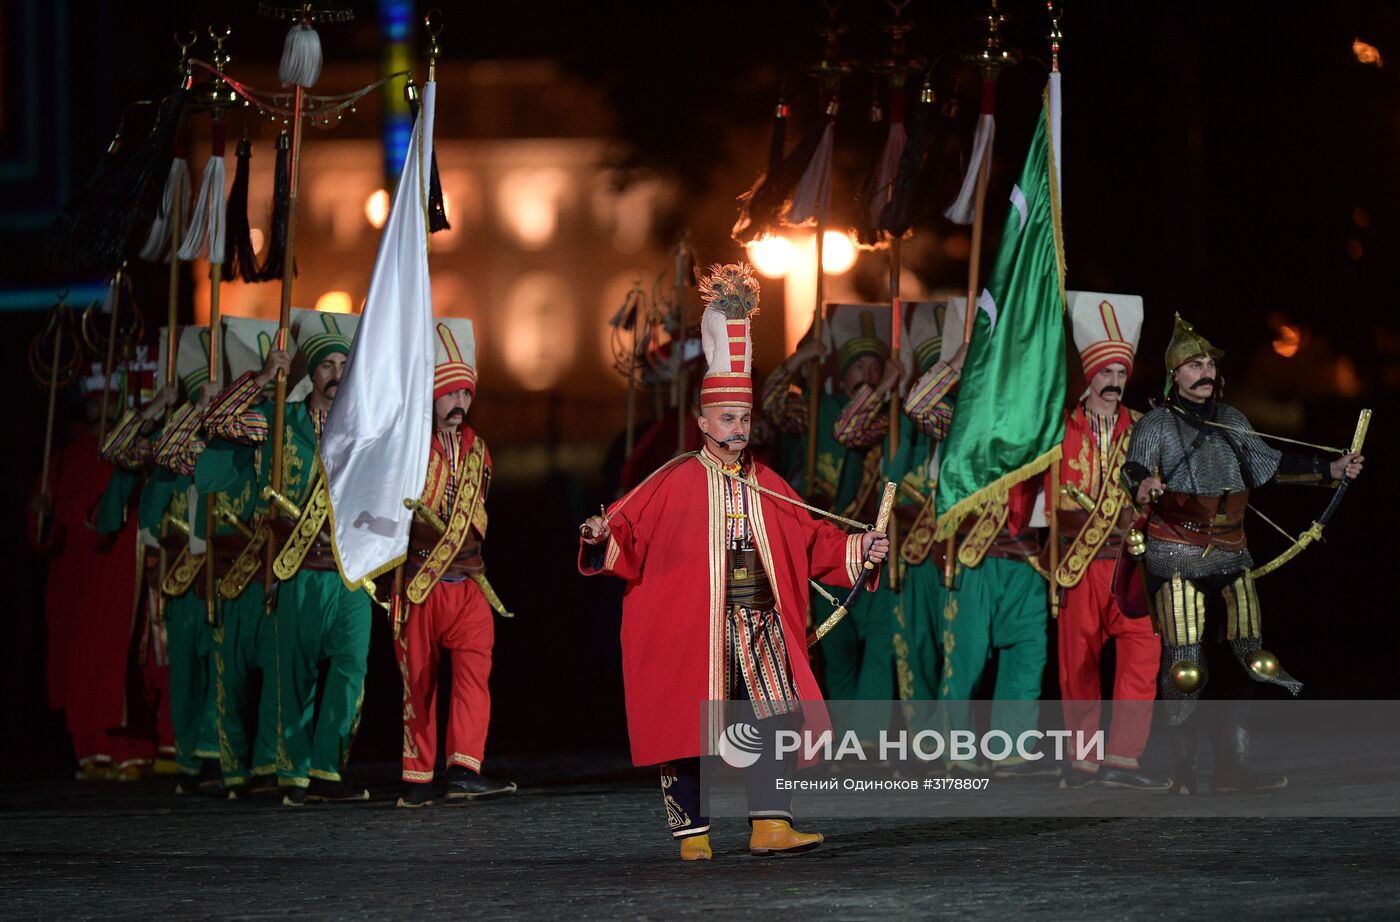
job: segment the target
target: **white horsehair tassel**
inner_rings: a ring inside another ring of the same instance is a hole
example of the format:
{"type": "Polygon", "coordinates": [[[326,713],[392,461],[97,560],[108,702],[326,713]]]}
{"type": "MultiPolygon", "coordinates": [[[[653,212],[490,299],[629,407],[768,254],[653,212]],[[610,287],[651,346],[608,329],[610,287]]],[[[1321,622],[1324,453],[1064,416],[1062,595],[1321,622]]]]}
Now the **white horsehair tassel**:
{"type": "Polygon", "coordinates": [[[309,90],[317,82],[322,68],[322,53],[319,35],[309,23],[299,22],[292,26],[286,37],[278,74],[283,85],[297,85],[309,90]]]}
{"type": "Polygon", "coordinates": [[[138,254],[141,259],[149,261],[168,261],[170,248],[170,216],[178,201],[183,213],[184,226],[188,227],[190,182],[187,160],[178,156],[172,162],[164,189],[161,203],[146,240],[138,254]]]}
{"type": "Polygon", "coordinates": [[[994,143],[995,129],[995,117],[990,113],[983,113],[979,117],[969,164],[957,197],[944,212],[946,218],[955,223],[963,225],[971,225],[975,218],[975,192],[980,172],[983,168],[987,159],[987,149],[994,143]]]}
{"type": "Polygon", "coordinates": [[[220,155],[210,157],[204,171],[188,232],[184,238],[178,253],[179,258],[186,261],[200,258],[208,250],[208,260],[212,263],[223,263],[225,255],[225,240],[226,210],[225,193],[226,167],[224,157],[220,155]]]}

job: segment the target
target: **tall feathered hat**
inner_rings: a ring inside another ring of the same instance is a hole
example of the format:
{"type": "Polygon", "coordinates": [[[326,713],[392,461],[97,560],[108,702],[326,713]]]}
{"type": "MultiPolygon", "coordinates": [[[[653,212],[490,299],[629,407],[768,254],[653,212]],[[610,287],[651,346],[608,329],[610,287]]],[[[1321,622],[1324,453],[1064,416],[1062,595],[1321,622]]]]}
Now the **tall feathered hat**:
{"type": "Polygon", "coordinates": [[[703,380],[700,393],[700,408],[722,406],[753,408],[752,351],[750,335],[750,318],[757,311],[761,289],[752,267],[746,263],[713,265],[709,274],[700,280],[699,289],[706,303],[701,322],[702,343],[708,370],[703,380]]]}
{"type": "Polygon", "coordinates": [[[1175,316],[1173,333],[1165,354],[1166,371],[1172,372],[1186,362],[1199,357],[1208,357],[1218,359],[1224,357],[1224,351],[1215,347],[1207,340],[1195,331],[1193,325],[1186,321],[1177,312],[1175,316]]]}
{"type": "Polygon", "coordinates": [[[476,366],[476,348],[472,321],[464,318],[440,318],[435,321],[435,363],[433,396],[435,400],[445,395],[464,388],[474,396],[478,377],[476,366]]]}
{"type": "Polygon", "coordinates": [[[1143,300],[1140,296],[1071,291],[1067,293],[1074,341],[1079,351],[1086,380],[1091,380],[1100,370],[1115,362],[1124,364],[1130,375],[1143,323],[1143,300]]]}

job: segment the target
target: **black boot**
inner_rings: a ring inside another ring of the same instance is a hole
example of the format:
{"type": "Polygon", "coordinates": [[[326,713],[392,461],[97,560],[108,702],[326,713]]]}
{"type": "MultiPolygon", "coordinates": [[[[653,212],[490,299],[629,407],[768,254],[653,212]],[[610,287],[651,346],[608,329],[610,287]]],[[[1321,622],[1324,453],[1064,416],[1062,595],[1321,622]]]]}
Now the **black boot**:
{"type": "Polygon", "coordinates": [[[366,802],[370,800],[368,789],[344,779],[333,781],[312,777],[306,790],[306,801],[311,802],[333,803],[366,802]]]}
{"type": "Polygon", "coordinates": [[[512,793],[518,789],[514,782],[499,782],[488,778],[463,766],[454,764],[448,767],[447,776],[446,800],[450,802],[459,801],[472,801],[512,793]]]}
{"type": "Polygon", "coordinates": [[[396,806],[402,808],[417,808],[431,806],[434,802],[434,790],[431,782],[424,783],[406,783],[404,792],[397,801],[396,806]]]}
{"type": "Polygon", "coordinates": [[[1155,775],[1138,768],[1132,768],[1121,766],[1102,765],[1097,774],[1096,783],[1103,787],[1154,793],[1164,793],[1170,791],[1174,786],[1173,780],[1155,775]]]}
{"type": "Polygon", "coordinates": [[[1282,789],[1288,784],[1286,775],[1253,769],[1248,763],[1250,744],[1250,732],[1241,720],[1233,716],[1221,723],[1216,736],[1215,747],[1216,768],[1212,781],[1212,792],[1216,794],[1249,793],[1282,789]]]}
{"type": "Polygon", "coordinates": [[[1171,792],[1185,795],[1196,794],[1200,790],[1196,770],[1196,760],[1198,744],[1198,730],[1196,718],[1192,717],[1187,719],[1184,723],[1171,729],[1172,754],[1174,765],[1171,775],[1171,792]]]}

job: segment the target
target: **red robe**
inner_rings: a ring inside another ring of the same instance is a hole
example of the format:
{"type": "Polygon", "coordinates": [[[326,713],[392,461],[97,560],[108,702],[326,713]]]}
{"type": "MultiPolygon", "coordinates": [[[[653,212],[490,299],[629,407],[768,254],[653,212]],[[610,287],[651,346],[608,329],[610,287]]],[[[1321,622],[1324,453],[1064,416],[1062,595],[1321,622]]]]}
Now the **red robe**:
{"type": "Polygon", "coordinates": [[[116,534],[98,534],[95,512],[114,471],[100,456],[97,440],[88,425],[73,426],[68,443],[53,457],[49,491],[53,498],[53,512],[41,540],[35,541],[32,511],[27,533],[38,550],[51,555],[45,600],[48,634],[48,687],[50,706],[65,709],[67,726],[73,732],[101,732],[127,726],[127,673],[136,587],[136,520],[130,516],[116,534]]]}
{"type": "MultiPolygon", "coordinates": [[[[607,510],[611,535],[606,545],[581,545],[579,567],[583,575],[611,574],[626,580],[621,638],[629,734],[634,765],[647,765],[714,752],[701,733],[702,701],[724,701],[725,621],[724,477],[708,453],[674,458],[607,510]]],[[[791,504],[759,494],[750,511],[755,542],[773,587],[793,679],[808,731],[819,733],[829,727],[829,719],[807,656],[809,577],[834,585],[852,586],[862,566],[861,534],[848,535],[791,504]]],[[[799,498],[784,480],[764,465],[754,462],[751,473],[759,485],[793,499],[799,498]]]]}

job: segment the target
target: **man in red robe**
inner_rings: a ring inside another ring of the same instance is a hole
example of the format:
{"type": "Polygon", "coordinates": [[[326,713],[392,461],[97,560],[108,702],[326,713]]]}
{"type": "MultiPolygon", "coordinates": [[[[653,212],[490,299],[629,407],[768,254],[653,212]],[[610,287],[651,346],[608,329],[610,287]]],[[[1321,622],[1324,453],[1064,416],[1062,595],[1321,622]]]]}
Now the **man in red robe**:
{"type": "MultiPolygon", "coordinates": [[[[150,771],[154,747],[147,714],[132,713],[127,688],[142,684],[127,674],[134,663],[132,649],[137,580],[136,517],[129,512],[140,484],[138,475],[115,469],[101,457],[98,441],[102,391],[107,388],[107,378],[96,365],[83,382],[88,420],[72,425],[67,442],[54,453],[48,491],[35,491],[27,533],[35,549],[51,558],[45,597],[48,632],[48,693],[51,707],[63,709],[81,779],[137,780],[150,771]]],[[[108,403],[109,413],[118,407],[117,394],[108,403]]]]}
{"type": "MultiPolygon", "coordinates": [[[[753,404],[748,319],[758,302],[758,285],[747,265],[718,267],[700,284],[708,304],[701,324],[710,371],[702,384],[699,428],[706,442],[701,451],[673,459],[606,511],[584,523],[579,566],[584,575],[607,573],[627,580],[622,629],[623,668],[633,764],[659,764],[668,824],[685,860],[710,859],[709,822],[702,810],[699,757],[717,752],[716,727],[700,730],[703,703],[744,699],[763,740],[800,723],[814,733],[826,728],[829,720],[805,650],[809,577],[850,587],[867,559],[878,564],[889,550],[887,537],[873,532],[848,536],[828,524],[811,519],[787,483],[747,453],[753,404]]],[[[753,854],[768,855],[806,851],[822,843],[822,835],[793,831],[789,795],[774,784],[790,767],[778,759],[762,759],[746,771],[753,854]]]]}

